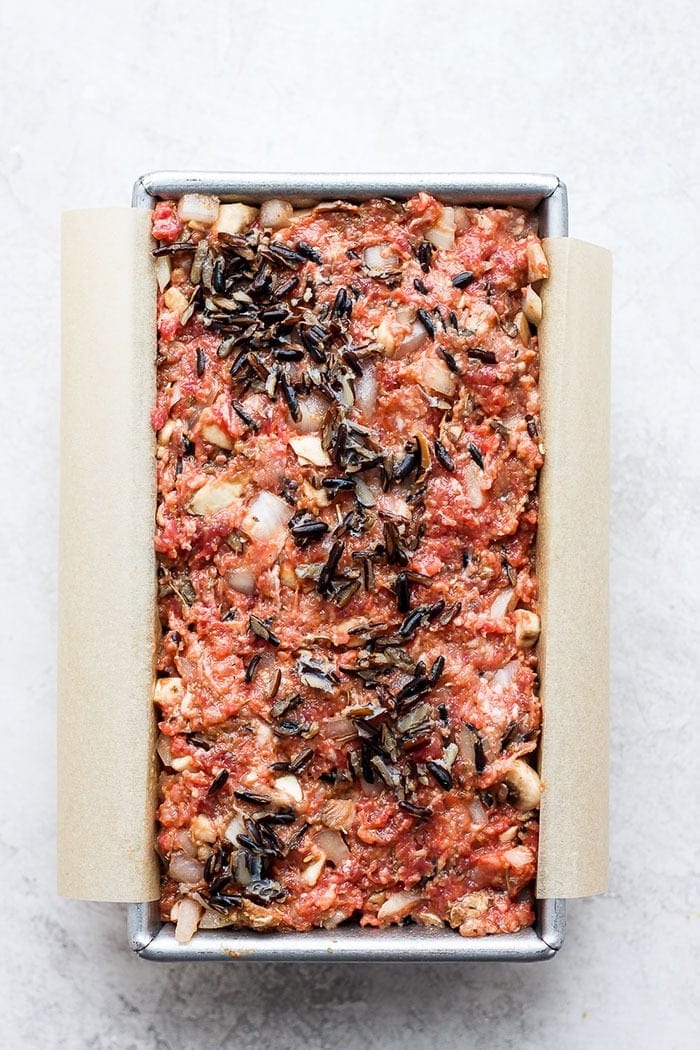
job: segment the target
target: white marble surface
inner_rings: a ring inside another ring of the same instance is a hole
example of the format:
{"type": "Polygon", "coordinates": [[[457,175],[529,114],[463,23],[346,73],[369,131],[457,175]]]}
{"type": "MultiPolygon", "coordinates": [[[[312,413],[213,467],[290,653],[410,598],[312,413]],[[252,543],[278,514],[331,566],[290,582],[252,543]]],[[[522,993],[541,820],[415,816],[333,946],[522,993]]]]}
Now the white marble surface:
{"type": "Polygon", "coordinates": [[[44,3],[1,7],[0,201],[6,229],[2,256],[3,320],[0,424],[4,457],[0,554],[3,729],[0,861],[8,914],[3,924],[0,1045],[7,1048],[345,1047],[585,1047],[684,1048],[698,1045],[697,655],[698,643],[698,329],[700,166],[698,139],[698,8],[694,0],[582,0],[538,3],[390,2],[183,3],[148,1],[44,3]],[[573,233],[610,246],[615,254],[613,390],[612,635],[612,868],[609,894],[570,906],[570,934],[559,958],[537,966],[283,966],[157,967],[130,956],[120,907],[59,901],[54,894],[54,686],[58,383],[58,223],[65,207],[127,202],[134,177],[151,168],[199,167],[283,170],[549,170],[569,182],[573,233]]]}

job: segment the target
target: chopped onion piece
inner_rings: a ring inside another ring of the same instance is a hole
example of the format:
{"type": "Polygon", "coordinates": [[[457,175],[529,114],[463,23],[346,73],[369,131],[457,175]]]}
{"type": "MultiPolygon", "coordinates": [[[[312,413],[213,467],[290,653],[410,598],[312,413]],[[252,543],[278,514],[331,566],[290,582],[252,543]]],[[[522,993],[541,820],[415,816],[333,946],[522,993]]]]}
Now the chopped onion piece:
{"type": "Polygon", "coordinates": [[[413,892],[404,890],[391,894],[378,910],[377,919],[390,919],[394,920],[403,917],[409,913],[420,900],[420,895],[413,892]]]}
{"type": "Polygon", "coordinates": [[[350,852],[342,837],[338,831],[327,829],[322,829],[316,836],[314,840],[315,844],[323,851],[329,861],[337,867],[343,864],[350,856],[350,852]]]}
{"type": "Polygon", "coordinates": [[[348,917],[345,912],[339,909],[333,912],[322,920],[321,925],[324,929],[336,929],[341,923],[345,921],[348,917]]]}
{"type": "Polygon", "coordinates": [[[469,213],[468,209],[462,206],[457,206],[454,210],[455,226],[457,230],[463,230],[469,227],[470,221],[469,213]]]}
{"type": "Polygon", "coordinates": [[[307,397],[299,400],[299,405],[301,413],[301,419],[296,423],[297,429],[303,434],[307,434],[320,430],[328,409],[328,404],[323,398],[316,394],[312,394],[307,397]]]}
{"type": "Polygon", "coordinates": [[[493,674],[492,680],[492,685],[502,688],[505,688],[511,685],[518,670],[519,664],[517,660],[512,660],[503,667],[499,669],[493,674]]]}
{"type": "Polygon", "coordinates": [[[378,497],[378,504],[382,513],[389,516],[403,519],[410,520],[412,516],[411,508],[405,499],[395,493],[390,492],[388,493],[380,493],[378,497]]]}
{"type": "Polygon", "coordinates": [[[189,943],[197,929],[202,912],[201,906],[196,902],[186,897],[179,902],[176,927],[175,932],[175,938],[178,943],[184,944],[189,943]]]}
{"type": "Polygon", "coordinates": [[[456,387],[456,378],[445,363],[441,359],[431,356],[427,356],[418,362],[417,368],[421,382],[431,389],[449,396],[455,393],[456,387]]]}
{"type": "Polygon", "coordinates": [[[296,776],[290,774],[277,778],[274,782],[275,789],[287,795],[296,802],[303,802],[303,792],[299,781],[296,776]]]}
{"type": "Polygon", "coordinates": [[[233,442],[219,424],[213,421],[202,423],[200,430],[202,438],[211,444],[226,450],[233,450],[233,442]]]}
{"type": "Polygon", "coordinates": [[[237,837],[246,831],[243,817],[239,814],[237,812],[225,830],[225,838],[232,843],[237,844],[237,837]]]}
{"type": "Polygon", "coordinates": [[[216,221],[219,210],[219,202],[217,197],[199,194],[185,194],[180,199],[178,206],[178,212],[180,219],[184,222],[209,227],[216,221]]]}
{"type": "Polygon", "coordinates": [[[190,885],[194,885],[203,879],[203,864],[191,856],[188,856],[182,853],[174,853],[170,859],[168,869],[168,876],[178,882],[190,885]]]}
{"type": "Polygon", "coordinates": [[[173,844],[180,851],[191,857],[196,857],[197,853],[197,848],[190,836],[188,830],[181,828],[173,833],[173,844]]]}
{"type": "Polygon", "coordinates": [[[472,462],[467,465],[464,472],[465,484],[467,497],[471,505],[475,509],[479,509],[484,505],[485,499],[484,491],[481,486],[481,481],[484,473],[472,462]]]}
{"type": "Polygon", "coordinates": [[[363,261],[365,266],[371,274],[383,273],[398,267],[400,261],[398,256],[388,244],[381,244],[367,247],[363,254],[363,261]]]}
{"type": "Polygon", "coordinates": [[[459,731],[458,736],[458,747],[460,756],[468,771],[473,773],[475,770],[475,740],[474,735],[468,726],[462,726],[459,731]]]}
{"type": "Polygon", "coordinates": [[[543,248],[541,244],[538,240],[531,240],[527,246],[528,281],[531,282],[547,278],[549,275],[549,265],[543,248]]]}
{"type": "Polygon", "coordinates": [[[492,602],[490,607],[489,614],[492,618],[501,618],[510,610],[514,603],[514,591],[512,586],[498,592],[492,602]]]}
{"type": "Polygon", "coordinates": [[[352,721],[348,718],[340,716],[329,720],[324,724],[324,732],[329,738],[337,740],[351,739],[357,735],[357,731],[352,721]]]}
{"type": "Polygon", "coordinates": [[[326,856],[322,853],[319,857],[308,865],[301,874],[301,879],[307,886],[311,887],[315,886],[321,875],[326,862],[326,856]]]}
{"type": "Polygon", "coordinates": [[[521,342],[524,346],[528,346],[530,339],[530,329],[527,317],[522,310],[517,313],[514,322],[517,328],[519,337],[521,342]]]}
{"type": "Polygon", "coordinates": [[[323,447],[320,436],[316,434],[305,434],[290,438],[289,443],[291,447],[299,459],[309,464],[317,466],[328,466],[332,463],[327,451],[323,447]]]}
{"type": "Polygon", "coordinates": [[[517,647],[526,649],[531,648],[535,645],[539,638],[540,632],[540,616],[531,610],[519,609],[515,613],[515,638],[517,647]]]}
{"type": "Polygon", "coordinates": [[[155,272],[158,285],[160,291],[163,293],[170,283],[171,273],[171,268],[170,259],[166,256],[159,256],[155,262],[155,272]]]}
{"type": "Polygon", "coordinates": [[[292,205],[286,201],[278,199],[271,199],[262,203],[259,217],[260,225],[265,229],[277,230],[286,227],[290,225],[293,213],[292,205]]]}
{"type": "Polygon", "coordinates": [[[398,357],[407,356],[419,350],[427,339],[427,332],[424,326],[417,320],[412,323],[410,333],[404,337],[398,348],[398,357]]]}
{"type": "Polygon", "coordinates": [[[190,504],[190,512],[196,515],[211,515],[236,503],[244,490],[245,484],[242,480],[230,480],[221,478],[209,481],[200,489],[196,492],[190,504]]]}
{"type": "Polygon", "coordinates": [[[211,818],[205,814],[199,812],[192,820],[190,827],[190,834],[194,843],[200,844],[216,842],[217,837],[217,830],[211,818]]]}
{"type": "Polygon", "coordinates": [[[188,305],[188,299],[178,287],[174,286],[169,286],[165,292],[163,297],[165,306],[171,311],[179,317],[181,317],[188,305]]]}
{"type": "Polygon", "coordinates": [[[159,733],[156,750],[164,766],[171,766],[172,759],[171,744],[171,738],[161,733],[159,733]]]}
{"type": "Polygon", "coordinates": [[[257,496],[251,504],[240,528],[254,540],[264,543],[281,538],[293,511],[283,499],[263,489],[257,496]]]}
{"type": "Polygon", "coordinates": [[[511,867],[516,868],[525,867],[532,862],[533,856],[532,851],[523,845],[511,848],[503,854],[503,858],[511,867]]]}
{"type": "Polygon", "coordinates": [[[394,352],[396,343],[393,326],[388,317],[386,315],[377,327],[374,333],[374,338],[377,343],[384,348],[385,352],[391,356],[394,352]]]}
{"type": "Polygon", "coordinates": [[[376,371],[373,365],[367,363],[364,367],[362,376],[357,379],[355,385],[355,405],[365,417],[370,418],[374,415],[376,409],[377,395],[377,380],[376,371]]]}
{"type": "Polygon", "coordinates": [[[187,755],[183,756],[180,756],[171,760],[171,766],[175,771],[180,772],[190,768],[194,765],[194,761],[191,755],[187,755]]]}
{"type": "Polygon", "coordinates": [[[216,221],[216,230],[217,234],[237,235],[243,232],[254,222],[257,215],[257,209],[241,203],[220,204],[216,221]]]}
{"type": "Polygon", "coordinates": [[[448,249],[454,246],[455,224],[455,209],[451,207],[443,207],[441,216],[436,225],[427,230],[425,237],[428,241],[438,248],[448,249]]]}
{"type": "Polygon", "coordinates": [[[376,505],[376,500],[371,490],[367,484],[360,476],[355,475],[355,494],[360,505],[366,508],[376,505]]]}
{"type": "Polygon", "coordinates": [[[324,806],[319,815],[320,821],[328,828],[334,831],[347,831],[352,824],[355,816],[356,808],[354,802],[349,799],[333,799],[324,806]]]}
{"type": "Polygon", "coordinates": [[[232,589],[242,594],[251,595],[256,591],[256,577],[253,571],[247,568],[242,567],[237,569],[231,570],[226,573],[226,579],[232,589]]]}
{"type": "Polygon", "coordinates": [[[539,325],[542,319],[542,301],[540,297],[534,290],[531,285],[527,285],[522,301],[522,310],[525,317],[528,321],[534,325],[539,325]]]}
{"type": "Polygon", "coordinates": [[[279,580],[281,585],[293,589],[297,588],[298,579],[293,565],[287,561],[283,561],[279,567],[279,580]]]}
{"type": "Polygon", "coordinates": [[[199,923],[199,929],[217,929],[231,925],[236,920],[227,914],[221,914],[211,911],[205,911],[199,923]]]}
{"type": "Polygon", "coordinates": [[[475,798],[469,803],[468,808],[472,822],[472,826],[476,828],[483,827],[487,821],[487,813],[485,808],[482,803],[478,798],[475,798]]]}
{"type": "Polygon", "coordinates": [[[168,444],[173,434],[176,424],[174,419],[168,419],[162,428],[157,432],[157,441],[159,445],[164,446],[168,444]]]}
{"type": "Polygon", "coordinates": [[[445,747],[442,760],[447,769],[451,769],[457,756],[459,753],[459,749],[457,743],[451,742],[445,747]]]}
{"type": "Polygon", "coordinates": [[[170,709],[176,704],[183,700],[185,693],[184,684],[181,677],[165,677],[156,679],[154,686],[154,702],[163,708],[170,709]]]}

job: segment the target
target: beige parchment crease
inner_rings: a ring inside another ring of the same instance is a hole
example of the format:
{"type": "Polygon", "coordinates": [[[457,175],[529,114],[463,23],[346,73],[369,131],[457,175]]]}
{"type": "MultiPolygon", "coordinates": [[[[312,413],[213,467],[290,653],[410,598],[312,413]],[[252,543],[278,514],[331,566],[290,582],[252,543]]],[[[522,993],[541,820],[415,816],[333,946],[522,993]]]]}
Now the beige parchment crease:
{"type": "Polygon", "coordinates": [[[155,505],[154,442],[149,420],[155,390],[156,288],[149,248],[150,213],[123,207],[70,212],[62,218],[62,345],[61,480],[59,568],[58,887],[62,895],[91,900],[136,901],[158,897],[158,872],[154,846],[155,781],[153,716],[151,708],[156,594],[152,528],[155,505]]]}
{"type": "Polygon", "coordinates": [[[546,459],[540,478],[540,522],[537,547],[542,631],[538,656],[544,719],[539,761],[543,783],[537,889],[538,898],[587,896],[603,892],[607,885],[608,847],[608,560],[609,456],[609,376],[611,257],[606,250],[578,240],[560,238],[544,241],[552,275],[543,287],[543,319],[540,327],[542,422],[546,459]]]}
{"type": "MultiPolygon", "coordinates": [[[[156,295],[149,239],[150,212],[117,207],[67,213],[63,222],[63,331],[59,600],[58,823],[58,884],[61,895],[92,900],[139,901],[158,897],[158,867],[154,850],[155,764],[152,694],[155,617],[155,568],[153,545],[155,494],[154,444],[149,418],[155,391],[156,295]]],[[[580,897],[604,891],[607,877],[608,528],[610,256],[605,250],[570,238],[545,241],[552,275],[543,288],[544,318],[540,327],[542,414],[546,459],[540,482],[541,516],[538,545],[542,622],[540,672],[544,717],[540,762],[544,784],[537,893],[539,897],[580,897]]]]}

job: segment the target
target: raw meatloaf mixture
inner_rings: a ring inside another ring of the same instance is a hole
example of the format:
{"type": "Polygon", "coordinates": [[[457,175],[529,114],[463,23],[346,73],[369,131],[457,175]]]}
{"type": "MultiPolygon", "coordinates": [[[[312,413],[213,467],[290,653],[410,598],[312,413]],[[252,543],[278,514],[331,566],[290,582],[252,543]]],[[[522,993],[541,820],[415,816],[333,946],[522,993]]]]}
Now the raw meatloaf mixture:
{"type": "Polygon", "coordinates": [[[541,315],[539,283],[549,272],[532,215],[516,209],[449,207],[421,192],[408,201],[336,202],[297,212],[285,201],[267,201],[259,209],[194,194],[156,205],[153,222],[158,283],[157,510],[160,640],[155,698],[159,716],[160,794],[157,847],[163,862],[161,910],[184,942],[200,927],[237,926],[302,930],[352,920],[371,927],[410,923],[453,927],[466,937],[516,930],[532,924],[541,783],[530,763],[540,725],[534,646],[539,634],[534,556],[540,465],[537,325],[541,315]]]}

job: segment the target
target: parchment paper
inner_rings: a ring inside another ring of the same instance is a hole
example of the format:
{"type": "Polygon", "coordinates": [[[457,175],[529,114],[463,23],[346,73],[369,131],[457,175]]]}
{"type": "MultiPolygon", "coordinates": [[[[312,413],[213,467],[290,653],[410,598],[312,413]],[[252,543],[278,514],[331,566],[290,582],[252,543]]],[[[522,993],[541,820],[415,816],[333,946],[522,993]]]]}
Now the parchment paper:
{"type": "Polygon", "coordinates": [[[540,327],[542,419],[546,461],[540,477],[540,523],[538,535],[538,563],[543,631],[538,649],[544,721],[540,752],[543,783],[537,890],[538,898],[587,896],[605,891],[607,882],[608,838],[608,598],[609,373],[611,258],[606,250],[568,237],[544,241],[552,275],[543,287],[543,320],[540,327]]]}
{"type": "Polygon", "coordinates": [[[58,889],[62,895],[92,900],[136,901],[158,897],[158,870],[153,846],[155,801],[154,723],[151,705],[156,595],[152,529],[155,506],[154,444],[148,417],[154,400],[156,331],[154,274],[149,249],[150,213],[124,208],[66,213],[63,220],[61,492],[59,574],[58,840],[58,889]]]}
{"type": "MultiPolygon", "coordinates": [[[[158,870],[154,851],[155,767],[152,695],[155,615],[153,520],[155,503],[154,446],[149,421],[155,386],[155,283],[149,248],[149,213],[134,209],[107,209],[67,213],[63,231],[63,350],[59,666],[59,893],[81,899],[135,901],[158,897],[158,870]]],[[[610,256],[605,250],[568,238],[544,242],[553,274],[543,287],[544,319],[540,328],[542,412],[546,459],[541,479],[541,516],[538,550],[543,631],[539,649],[544,725],[540,755],[543,781],[538,897],[581,897],[605,890],[607,874],[608,502],[608,371],[610,308],[610,256]]]]}

